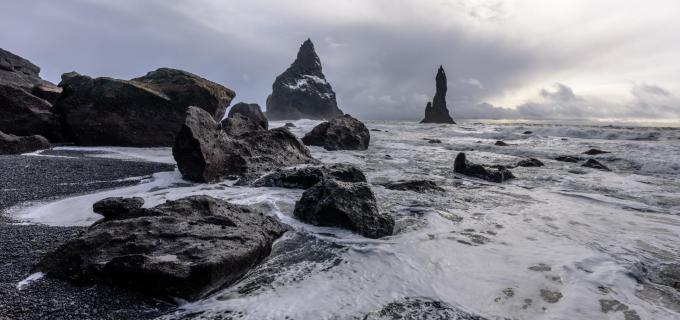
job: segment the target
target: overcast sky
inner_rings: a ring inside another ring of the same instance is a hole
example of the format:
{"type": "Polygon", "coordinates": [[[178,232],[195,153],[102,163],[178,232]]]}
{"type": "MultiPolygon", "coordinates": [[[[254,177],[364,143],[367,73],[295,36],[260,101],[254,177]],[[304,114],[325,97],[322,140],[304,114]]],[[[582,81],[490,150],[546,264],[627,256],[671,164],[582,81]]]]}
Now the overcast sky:
{"type": "Polygon", "coordinates": [[[620,119],[625,118],[680,119],[680,0],[463,0],[259,0],[237,1],[201,0],[105,0],[4,0],[0,12],[0,47],[27,58],[41,67],[43,77],[58,84],[61,74],[73,70],[92,76],[108,76],[126,79],[142,75],[159,67],[172,67],[187,70],[224,85],[238,92],[235,101],[256,102],[263,106],[275,77],[289,66],[303,40],[312,39],[321,58],[325,74],[336,92],[341,110],[362,118],[420,120],[425,104],[434,94],[434,79],[437,67],[443,64],[449,80],[448,102],[454,118],[518,118],[555,119],[588,118],[620,119]]]}

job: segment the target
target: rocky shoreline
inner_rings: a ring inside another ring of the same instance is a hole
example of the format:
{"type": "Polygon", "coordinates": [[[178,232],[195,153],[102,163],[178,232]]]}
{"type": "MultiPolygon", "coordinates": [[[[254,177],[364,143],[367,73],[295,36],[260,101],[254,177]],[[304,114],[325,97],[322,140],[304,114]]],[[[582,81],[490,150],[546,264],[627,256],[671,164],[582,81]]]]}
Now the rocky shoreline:
{"type": "Polygon", "coordinates": [[[16,286],[31,274],[35,265],[46,253],[54,250],[62,244],[83,234],[85,227],[60,227],[32,224],[18,224],[6,212],[9,207],[35,201],[42,201],[107,189],[136,184],[140,181],[127,178],[148,176],[156,172],[174,170],[174,166],[160,163],[126,161],[120,160],[89,157],[80,152],[59,151],[59,157],[37,156],[0,156],[0,178],[2,182],[0,196],[0,246],[0,315],[0,319],[151,319],[175,309],[173,305],[122,289],[103,285],[77,286],[63,280],[46,277],[20,290],[16,286]]]}

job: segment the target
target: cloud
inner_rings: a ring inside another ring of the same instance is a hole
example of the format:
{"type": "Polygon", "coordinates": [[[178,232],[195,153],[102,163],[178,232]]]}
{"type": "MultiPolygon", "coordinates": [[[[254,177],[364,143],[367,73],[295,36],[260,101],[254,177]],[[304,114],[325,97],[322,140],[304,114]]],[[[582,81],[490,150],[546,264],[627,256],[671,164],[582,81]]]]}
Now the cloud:
{"type": "Polygon", "coordinates": [[[622,4],[618,1],[554,0],[403,0],[397,6],[393,0],[298,0],[294,1],[260,0],[226,2],[218,0],[182,1],[178,0],[118,1],[80,0],[36,1],[7,1],[0,12],[0,30],[12,30],[0,33],[0,43],[4,48],[27,58],[42,67],[44,77],[57,83],[62,73],[75,70],[88,75],[132,78],[162,66],[185,69],[232,88],[237,92],[236,100],[264,104],[275,77],[292,62],[302,41],[311,36],[322,60],[324,72],[335,90],[342,110],[362,118],[411,120],[421,119],[425,104],[434,94],[434,77],[438,66],[443,64],[449,78],[448,100],[456,117],[562,117],[595,117],[641,113],[635,111],[645,105],[650,113],[661,117],[678,114],[675,94],[680,88],[680,61],[680,25],[674,12],[680,9],[680,2],[635,0],[622,4]],[[576,93],[566,85],[540,90],[549,83],[568,83],[588,92],[587,96],[576,93]],[[499,109],[492,104],[513,107],[499,109]],[[612,97],[610,92],[618,92],[621,96],[612,97]],[[631,90],[630,83],[641,83],[631,90]]]}

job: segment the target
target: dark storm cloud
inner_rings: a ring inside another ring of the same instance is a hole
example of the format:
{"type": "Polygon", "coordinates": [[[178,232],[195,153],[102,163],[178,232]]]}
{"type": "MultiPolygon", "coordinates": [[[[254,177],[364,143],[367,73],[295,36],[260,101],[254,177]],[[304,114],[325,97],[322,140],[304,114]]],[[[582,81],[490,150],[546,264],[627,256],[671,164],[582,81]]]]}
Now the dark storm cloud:
{"type": "MultiPolygon", "coordinates": [[[[75,0],[55,1],[6,1],[0,14],[0,46],[25,57],[42,67],[42,76],[57,83],[61,74],[73,70],[93,76],[109,76],[127,79],[160,67],[180,68],[228,86],[237,92],[236,100],[264,104],[274,78],[291,63],[301,42],[311,36],[322,60],[324,72],[336,91],[342,110],[363,118],[417,120],[422,116],[425,104],[434,95],[434,77],[439,64],[445,66],[449,82],[448,98],[456,117],[470,118],[543,117],[558,115],[586,117],[601,113],[565,85],[539,92],[538,101],[529,101],[514,110],[499,108],[479,103],[510,90],[523,87],[545,74],[584,59],[585,51],[570,51],[569,55],[551,54],[552,50],[488,32],[477,31],[502,22],[508,14],[505,1],[381,1],[349,1],[321,3],[310,1],[287,2],[260,0],[247,1],[111,1],[75,0]],[[461,15],[436,14],[445,9],[461,15]],[[457,19],[471,19],[467,24],[457,23],[457,19]]],[[[659,87],[648,86],[634,89],[635,106],[650,104],[658,114],[678,114],[667,104],[674,99],[669,91],[664,99],[659,87]]],[[[618,113],[635,114],[630,109],[618,113]]],[[[619,107],[606,104],[601,107],[619,107]]]]}

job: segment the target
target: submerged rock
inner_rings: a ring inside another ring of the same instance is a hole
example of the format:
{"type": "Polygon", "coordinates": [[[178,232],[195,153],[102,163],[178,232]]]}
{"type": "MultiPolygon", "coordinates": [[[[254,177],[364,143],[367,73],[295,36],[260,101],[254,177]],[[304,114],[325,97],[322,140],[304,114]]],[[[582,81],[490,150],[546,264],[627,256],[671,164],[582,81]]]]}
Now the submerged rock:
{"type": "Polygon", "coordinates": [[[445,190],[437,185],[434,181],[426,180],[411,180],[407,181],[401,180],[402,181],[390,182],[382,184],[385,188],[392,190],[409,191],[413,191],[423,193],[434,191],[439,192],[444,192],[445,190]]]}
{"type": "Polygon", "coordinates": [[[607,171],[611,171],[608,167],[598,161],[594,159],[589,159],[581,166],[607,171]]]}
{"type": "Polygon", "coordinates": [[[145,147],[162,146],[172,146],[185,118],[185,112],[189,106],[196,106],[206,111],[215,119],[222,119],[226,109],[235,94],[232,90],[188,72],[172,69],[162,68],[131,80],[121,80],[109,78],[92,78],[73,72],[62,75],[61,87],[65,89],[55,104],[55,111],[60,115],[65,131],[77,145],[103,145],[145,147]]]}
{"type": "Polygon", "coordinates": [[[607,151],[603,151],[598,149],[589,149],[588,151],[584,152],[584,154],[589,155],[595,155],[604,154],[611,153],[607,151]]]}
{"type": "Polygon", "coordinates": [[[442,141],[438,139],[426,138],[423,139],[429,142],[428,143],[434,144],[438,144],[442,143],[442,141]]]}
{"type": "Polygon", "coordinates": [[[10,134],[21,136],[41,135],[54,142],[62,142],[63,138],[58,118],[51,110],[52,104],[61,91],[59,87],[39,77],[40,68],[29,61],[10,52],[0,49],[0,131],[10,134]]]}
{"type": "Polygon", "coordinates": [[[649,277],[650,281],[662,285],[667,286],[676,290],[680,293],[680,264],[676,263],[670,263],[666,264],[661,264],[653,268],[650,273],[649,277]]]}
{"type": "Polygon", "coordinates": [[[495,145],[498,146],[508,146],[510,145],[506,143],[503,141],[499,140],[495,142],[495,145]]]}
{"type": "Polygon", "coordinates": [[[421,320],[486,320],[483,317],[471,314],[440,301],[435,301],[424,298],[408,297],[401,300],[389,303],[379,310],[371,312],[359,318],[366,320],[391,320],[398,319],[421,320]]]}
{"type": "Polygon", "coordinates": [[[347,114],[337,117],[330,121],[322,123],[313,128],[311,132],[307,133],[302,139],[305,145],[321,146],[328,150],[367,150],[370,140],[370,133],[366,126],[360,121],[347,114]]]}
{"type": "Polygon", "coordinates": [[[394,229],[394,221],[392,217],[379,212],[375,197],[368,184],[362,182],[358,183],[352,183],[337,181],[333,179],[326,179],[305,191],[295,206],[294,215],[303,221],[319,226],[342,227],[356,232],[368,238],[378,238],[392,234],[394,229]]]}
{"type": "Polygon", "coordinates": [[[206,111],[195,107],[190,107],[187,111],[185,121],[178,134],[173,149],[173,156],[182,175],[185,179],[198,182],[216,182],[233,175],[248,178],[262,172],[292,165],[317,163],[300,140],[285,128],[278,128],[270,130],[245,132],[234,138],[226,134],[206,111]]]}
{"type": "Polygon", "coordinates": [[[308,119],[329,120],[344,114],[337,106],[335,93],[323,74],[320,60],[314,49],[314,45],[308,38],[300,48],[296,59],[287,70],[277,77],[272,86],[273,92],[267,99],[267,117],[272,120],[289,120],[308,119]]]}
{"type": "Polygon", "coordinates": [[[214,290],[233,283],[269,254],[273,242],[285,232],[286,228],[275,219],[250,209],[207,196],[192,196],[145,209],[120,206],[120,201],[111,201],[111,208],[101,204],[98,208],[119,218],[93,225],[85,234],[66,243],[46,256],[39,264],[37,269],[55,277],[67,279],[79,284],[103,282],[143,292],[161,298],[175,297],[193,301],[205,296],[214,290]]]}
{"type": "Polygon", "coordinates": [[[472,163],[467,160],[464,152],[460,152],[455,159],[454,164],[454,172],[492,182],[502,182],[516,177],[506,168],[502,166],[499,166],[495,169],[487,168],[482,165],[472,163]]]}
{"type": "Polygon", "coordinates": [[[43,149],[47,149],[51,148],[51,145],[47,139],[39,135],[27,136],[17,136],[0,132],[0,154],[4,155],[9,154],[16,154],[27,153],[43,149]]]}
{"type": "Polygon", "coordinates": [[[335,179],[344,182],[366,182],[366,178],[362,171],[353,165],[347,164],[334,164],[329,166],[315,167],[308,167],[297,169],[285,169],[267,175],[253,182],[253,186],[258,187],[277,187],[288,188],[307,189],[326,179],[335,179]]]}
{"type": "Polygon", "coordinates": [[[440,65],[436,77],[436,92],[432,102],[428,102],[425,111],[425,117],[420,123],[442,123],[455,124],[449,113],[446,103],[447,82],[445,73],[443,67],[440,65]]]}
{"type": "Polygon", "coordinates": [[[583,158],[572,156],[559,156],[554,159],[557,161],[566,162],[575,163],[579,162],[583,160],[583,158]]]}
{"type": "Polygon", "coordinates": [[[517,166],[522,167],[540,167],[544,166],[544,163],[537,159],[533,158],[527,158],[529,159],[524,159],[519,161],[517,164],[517,166]]]}
{"type": "Polygon", "coordinates": [[[267,130],[268,128],[268,120],[262,111],[258,104],[249,104],[241,102],[234,105],[230,110],[228,114],[228,118],[230,118],[236,114],[240,114],[250,119],[258,124],[262,129],[267,130]]]}

